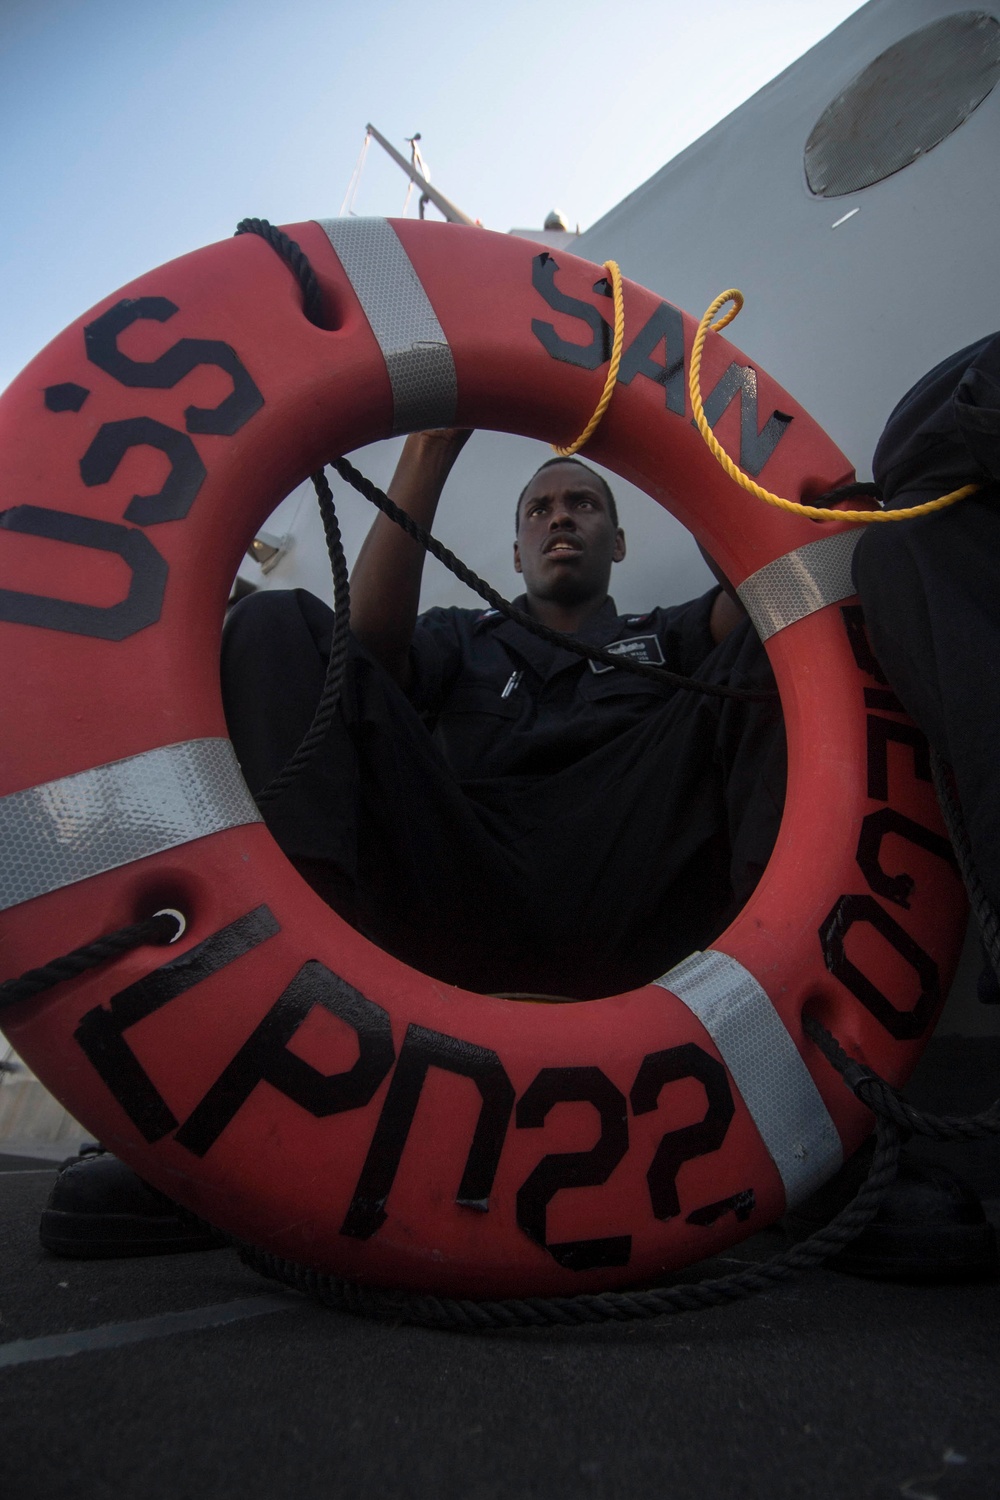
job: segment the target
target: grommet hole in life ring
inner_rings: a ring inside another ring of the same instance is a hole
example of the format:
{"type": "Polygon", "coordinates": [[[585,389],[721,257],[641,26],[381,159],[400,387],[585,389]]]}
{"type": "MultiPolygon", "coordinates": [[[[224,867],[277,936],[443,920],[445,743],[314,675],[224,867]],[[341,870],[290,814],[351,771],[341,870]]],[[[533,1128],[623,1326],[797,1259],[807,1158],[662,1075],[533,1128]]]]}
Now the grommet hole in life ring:
{"type": "MultiPolygon", "coordinates": [[[[797,498],[802,505],[823,506],[837,510],[874,511],[879,509],[878,501],[872,494],[860,492],[862,486],[845,485],[846,493],[842,499],[831,496],[828,489],[818,477],[808,477],[803,482],[797,498]]],[[[809,517],[815,527],[823,527],[830,524],[817,518],[809,517]]]]}
{"type": "MultiPolygon", "coordinates": [[[[675,510],[732,581],[765,643],[781,694],[790,754],[786,809],[772,860],[749,902],[717,940],[650,984],[581,1005],[526,1005],[457,990],[381,952],[311,894],[264,827],[236,769],[220,707],[217,646],[225,596],[243,550],[275,502],[328,458],[398,432],[445,425],[506,429],[542,439],[581,431],[602,384],[609,324],[599,268],[512,237],[446,224],[346,220],[289,227],[345,316],[336,336],[308,326],[279,258],[241,239],[194,253],[144,276],[71,326],[0,398],[0,490],[18,497],[0,532],[28,539],[49,568],[42,592],[5,576],[0,608],[7,690],[20,712],[0,769],[0,803],[10,829],[0,951],[15,976],[69,950],[128,923],[140,894],[191,919],[173,948],[141,948],[3,1014],[16,1050],[89,1131],[185,1208],[269,1253],[372,1284],[469,1297],[580,1292],[645,1281],[715,1253],[777,1218],[862,1142],[871,1120],[801,1034],[804,1000],[828,986],[844,1007],[839,1039],[892,1083],[904,1081],[933,1023],[933,976],[945,987],[964,927],[959,883],[936,841],[943,837],[919,738],[872,667],[849,577],[853,528],[748,508],[693,428],[674,364],[692,346],[694,320],[635,283],[624,283],[626,337],[616,391],[588,452],[675,510]],[[58,540],[81,541],[99,558],[125,559],[133,583],[116,601],[78,607],[58,540]],[[115,329],[164,306],[155,351],[118,360],[115,329]],[[187,393],[199,363],[226,370],[232,389],[215,409],[187,393]],[[47,408],[39,392],[70,383],[91,393],[78,411],[47,408]],[[103,430],[98,456],[130,449],[119,474],[79,465],[103,430]]],[[[846,459],[793,399],[721,335],[710,336],[702,363],[705,406],[723,444],[776,493],[799,494],[805,474],[832,488],[851,472],[846,459]]]]}
{"type": "MultiPolygon", "coordinates": [[[[348,299],[341,295],[341,288],[324,278],[321,282],[299,245],[280,229],[261,219],[247,217],[237,226],[234,236],[247,245],[265,243],[272,253],[277,253],[285,262],[299,286],[299,298],[296,304],[304,317],[313,327],[328,332],[337,332],[343,327],[349,304],[348,299]]],[[[289,294],[295,299],[294,284],[288,281],[289,294]]],[[[260,250],[249,250],[246,254],[258,254],[260,250]]]]}
{"type": "Polygon", "coordinates": [[[161,908],[153,913],[154,917],[170,917],[176,921],[177,929],[174,936],[168,941],[172,944],[180,940],[183,936],[188,924],[184,913],[177,909],[169,908],[161,908]]]}
{"type": "Polygon", "coordinates": [[[176,918],[180,929],[170,940],[170,946],[198,937],[201,933],[200,913],[211,890],[211,882],[199,876],[198,872],[184,866],[178,861],[172,869],[166,860],[163,868],[152,875],[141,876],[132,884],[129,894],[129,922],[138,922],[165,912],[176,918]]]}

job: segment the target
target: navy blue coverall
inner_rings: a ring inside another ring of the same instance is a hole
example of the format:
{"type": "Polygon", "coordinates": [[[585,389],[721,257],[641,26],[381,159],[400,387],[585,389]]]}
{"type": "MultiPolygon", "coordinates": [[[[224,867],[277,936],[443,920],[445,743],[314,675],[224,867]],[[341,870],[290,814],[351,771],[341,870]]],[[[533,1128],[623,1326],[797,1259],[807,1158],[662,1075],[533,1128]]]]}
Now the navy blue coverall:
{"type": "MultiPolygon", "coordinates": [[[[326,741],[296,783],[264,811],[269,827],[290,859],[328,903],[386,950],[440,979],[486,993],[532,992],[588,999],[648,982],[722,931],[756,885],[774,843],[784,797],[785,741],[777,702],[749,703],[659,687],[621,668],[594,667],[489,610],[435,609],[420,617],[412,646],[413,684],[408,695],[352,640],[340,709],[326,741]]],[[[232,610],[223,645],[223,695],[230,732],[252,792],[278,772],[308,726],[320,692],[331,641],[332,613],[311,595],[298,591],[255,594],[232,610]]],[[[621,618],[610,599],[583,627],[580,637],[709,681],[773,689],[767,658],[748,621],[715,646],[708,629],[714,591],[688,604],[621,618]]]]}

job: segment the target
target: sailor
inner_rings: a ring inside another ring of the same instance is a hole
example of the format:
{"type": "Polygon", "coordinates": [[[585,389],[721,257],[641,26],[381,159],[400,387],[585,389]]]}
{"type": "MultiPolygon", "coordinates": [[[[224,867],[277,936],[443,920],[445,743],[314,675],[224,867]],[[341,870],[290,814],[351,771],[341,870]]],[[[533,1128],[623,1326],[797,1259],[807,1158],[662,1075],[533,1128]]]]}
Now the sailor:
{"type": "MultiPolygon", "coordinates": [[[[434,609],[417,618],[424,551],[383,515],[378,517],[356,562],[351,583],[352,643],[340,712],[326,744],[287,793],[263,811],[285,852],[326,900],[382,947],[435,977],[484,993],[530,992],[585,999],[645,984],[721,932],[749,896],[767,862],[780,819],[785,767],[781,719],[765,654],[742,608],[720,586],[686,604],[620,617],[608,592],[611,572],[627,551],[613,496],[603,478],[578,459],[543,464],[518,498],[513,562],[526,587],[519,605],[545,626],[613,651],[623,667],[589,662],[489,609],[434,609]],[[760,702],[714,698],[651,681],[626,670],[627,658],[711,682],[765,689],[760,702]]],[[[312,718],[330,649],[332,613],[309,595],[269,593],[245,599],[231,613],[223,654],[224,700],[232,737],[252,792],[276,774],[312,718]]],[[[449,430],[414,434],[405,444],[389,493],[414,519],[429,527],[448,475],[469,433],[449,430]]]]}

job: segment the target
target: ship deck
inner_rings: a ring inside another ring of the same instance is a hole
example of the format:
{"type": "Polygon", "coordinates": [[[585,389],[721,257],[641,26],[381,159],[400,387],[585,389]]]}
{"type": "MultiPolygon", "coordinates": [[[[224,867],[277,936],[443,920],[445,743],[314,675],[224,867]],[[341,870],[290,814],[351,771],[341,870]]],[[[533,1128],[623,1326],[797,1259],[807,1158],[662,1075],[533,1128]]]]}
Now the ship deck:
{"type": "MultiPolygon", "coordinates": [[[[39,1247],[36,1228],[56,1166],[37,1157],[0,1157],[0,1200],[5,1225],[0,1370],[3,1489],[12,1500],[221,1497],[270,1500],[369,1495],[470,1500],[554,1500],[644,1495],[713,1500],[894,1497],[981,1500],[1000,1493],[1000,1285],[908,1286],[867,1282],[821,1269],[745,1303],[636,1324],[464,1336],[366,1320],[335,1312],[262,1280],[228,1250],[136,1260],[75,1261],[53,1258],[39,1247]]],[[[969,1044],[954,1040],[950,1061],[971,1109],[989,1102],[1000,1061],[1000,1039],[977,1042],[970,1099],[969,1044]]],[[[947,1156],[984,1194],[1000,1185],[996,1146],[958,1147],[947,1156]]],[[[718,1275],[784,1247],[782,1231],[773,1228],[701,1268],[718,1275]]],[[[916,1102],[939,1108],[948,1038],[932,1044],[923,1072],[933,1085],[916,1102]]],[[[990,1196],[986,1210],[1000,1227],[1000,1197],[990,1196]]]]}

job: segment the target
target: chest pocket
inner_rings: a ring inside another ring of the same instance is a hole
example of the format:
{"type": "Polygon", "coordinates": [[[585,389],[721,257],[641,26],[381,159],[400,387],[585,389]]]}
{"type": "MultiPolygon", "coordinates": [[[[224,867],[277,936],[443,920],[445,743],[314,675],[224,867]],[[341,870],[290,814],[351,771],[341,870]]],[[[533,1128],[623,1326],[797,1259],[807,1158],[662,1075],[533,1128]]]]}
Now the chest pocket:
{"type": "Polygon", "coordinates": [[[515,720],[519,718],[523,706],[515,694],[504,700],[499,687],[486,683],[462,683],[454,689],[440,709],[432,726],[434,740],[458,777],[474,777],[495,772],[497,768],[493,763],[496,753],[508,739],[515,720]]]}
{"type": "Polygon", "coordinates": [[[437,716],[437,723],[454,716],[483,715],[505,719],[512,719],[518,717],[518,704],[514,695],[505,699],[501,695],[501,689],[486,683],[464,683],[457,686],[444,702],[437,716]]]}
{"type": "Polygon", "coordinates": [[[669,692],[659,687],[654,681],[625,670],[615,670],[601,676],[583,680],[580,687],[580,696],[590,703],[611,700],[619,701],[627,699],[648,700],[650,709],[657,703],[665,702],[669,692]]]}
{"type": "MultiPolygon", "coordinates": [[[[630,697],[641,699],[651,697],[663,699],[663,692],[651,679],[631,671],[626,667],[612,667],[605,663],[589,662],[589,670],[583,676],[580,687],[581,696],[589,701],[630,697]]],[[[655,634],[636,637],[629,637],[611,644],[608,648],[615,655],[649,666],[663,665],[664,659],[663,650],[655,634]]]]}

